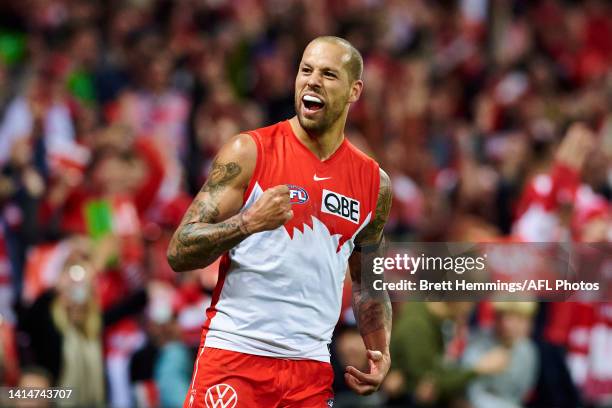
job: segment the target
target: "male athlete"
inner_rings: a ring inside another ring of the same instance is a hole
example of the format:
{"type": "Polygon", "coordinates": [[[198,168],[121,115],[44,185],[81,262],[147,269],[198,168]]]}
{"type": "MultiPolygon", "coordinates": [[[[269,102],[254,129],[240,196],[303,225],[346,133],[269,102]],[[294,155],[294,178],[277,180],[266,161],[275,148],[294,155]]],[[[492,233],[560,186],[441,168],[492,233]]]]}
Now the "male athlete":
{"type": "Polygon", "coordinates": [[[345,382],[358,394],[367,395],[378,389],[390,367],[389,344],[391,328],[391,308],[387,294],[374,293],[369,282],[371,270],[361,265],[377,253],[391,202],[390,180],[377,164],[347,141],[343,134],[349,108],[360,96],[363,86],[361,79],[363,61],[358,51],[348,41],[335,37],[319,37],[311,42],[304,51],[295,83],[295,118],[235,136],[218,152],[208,179],[186,213],[168,248],[168,261],[176,272],[205,267],[222,255],[218,281],[204,327],[191,385],[184,407],[229,408],[321,408],[333,406],[332,373],[328,347],[340,313],[342,288],[348,261],[353,282],[353,308],[367,350],[369,373],[346,367],[345,382]]]}

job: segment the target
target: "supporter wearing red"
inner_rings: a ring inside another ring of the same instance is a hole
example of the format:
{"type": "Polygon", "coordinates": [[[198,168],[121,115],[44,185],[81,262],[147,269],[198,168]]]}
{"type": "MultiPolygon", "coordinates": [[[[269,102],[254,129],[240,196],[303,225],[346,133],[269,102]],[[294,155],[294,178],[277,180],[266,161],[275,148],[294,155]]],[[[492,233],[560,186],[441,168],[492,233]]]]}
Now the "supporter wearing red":
{"type": "Polygon", "coordinates": [[[371,293],[361,257],[372,257],[380,243],[391,200],[388,177],[375,162],[353,147],[343,136],[349,106],[359,98],[363,85],[361,80],[362,60],[358,51],[348,42],[336,37],[321,37],[312,41],[305,49],[295,83],[295,107],[297,115],[290,120],[234,137],[221,149],[213,165],[212,173],[185,216],[168,249],[168,260],[175,270],[180,271],[203,267],[223,254],[219,280],[203,331],[202,346],[195,364],[192,386],[185,400],[185,407],[203,407],[212,401],[236,399],[239,407],[316,407],[333,404],[332,371],[329,361],[328,345],[340,312],[342,288],[348,263],[354,283],[354,309],[369,359],[369,374],[347,366],[345,378],[350,388],[363,395],[377,391],[389,368],[390,304],[387,295],[371,293]]]}
{"type": "MultiPolygon", "coordinates": [[[[612,397],[612,368],[609,363],[608,346],[612,340],[612,301],[593,302],[578,298],[575,302],[553,303],[549,304],[549,314],[544,336],[549,341],[564,348],[569,371],[573,381],[581,391],[584,401],[591,404],[604,406],[612,397]]],[[[577,241],[592,244],[595,251],[607,250],[608,246],[602,243],[609,243],[612,229],[612,215],[609,204],[600,196],[596,196],[587,186],[582,186],[582,193],[578,197],[572,221],[572,235],[577,241]]],[[[605,276],[607,260],[590,266],[594,270],[590,272],[599,277],[605,276]]]]}
{"type": "Polygon", "coordinates": [[[545,242],[562,240],[569,231],[569,220],[574,209],[587,205],[586,201],[593,202],[594,196],[586,198],[587,190],[580,188],[583,169],[587,160],[592,154],[595,142],[593,132],[583,124],[579,123],[571,126],[567,132],[557,151],[550,171],[534,174],[533,179],[529,181],[517,206],[517,219],[514,225],[514,234],[523,241],[534,242],[545,242]]]}

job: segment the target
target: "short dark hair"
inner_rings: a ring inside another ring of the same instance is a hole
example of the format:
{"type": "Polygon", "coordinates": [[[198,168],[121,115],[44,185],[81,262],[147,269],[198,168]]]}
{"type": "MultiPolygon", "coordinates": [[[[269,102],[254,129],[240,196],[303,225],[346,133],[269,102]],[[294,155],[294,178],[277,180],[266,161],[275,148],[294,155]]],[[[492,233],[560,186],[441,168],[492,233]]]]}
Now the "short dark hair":
{"type": "Polygon", "coordinates": [[[324,41],[340,45],[346,48],[349,53],[349,59],[345,63],[349,78],[351,82],[361,79],[363,71],[363,59],[361,53],[348,41],[340,37],[334,36],[321,36],[314,39],[311,43],[317,41],[324,41]]]}

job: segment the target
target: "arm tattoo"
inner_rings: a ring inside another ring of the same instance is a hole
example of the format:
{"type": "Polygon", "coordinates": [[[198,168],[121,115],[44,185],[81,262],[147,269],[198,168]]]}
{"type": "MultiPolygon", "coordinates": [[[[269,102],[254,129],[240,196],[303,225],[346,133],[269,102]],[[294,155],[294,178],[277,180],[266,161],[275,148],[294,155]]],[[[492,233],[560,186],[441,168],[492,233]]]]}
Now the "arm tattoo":
{"type": "Polygon", "coordinates": [[[215,160],[212,166],[212,169],[209,178],[202,188],[203,192],[215,193],[221,190],[231,181],[240,174],[241,168],[238,164],[233,162],[225,163],[219,163],[215,160]]]}
{"type": "Polygon", "coordinates": [[[207,266],[222,254],[236,245],[248,236],[241,213],[217,223],[220,212],[218,207],[220,195],[240,174],[242,170],[236,162],[220,163],[215,159],[209,178],[200,191],[200,195],[194,201],[185,215],[170,244],[168,251],[168,261],[174,270],[180,271],[191,270],[207,266]]]}
{"type": "Polygon", "coordinates": [[[387,175],[381,176],[380,186],[374,218],[364,229],[357,238],[358,244],[363,245],[371,245],[379,242],[390,211],[392,200],[392,188],[387,175]]]}
{"type": "Polygon", "coordinates": [[[373,259],[378,256],[383,256],[384,248],[382,236],[384,226],[387,220],[391,206],[392,198],[392,190],[390,181],[387,175],[381,171],[381,178],[377,206],[373,220],[360,232],[356,238],[357,251],[351,255],[349,260],[351,276],[353,280],[353,291],[352,304],[360,332],[364,335],[384,329],[389,337],[391,332],[392,310],[390,300],[386,291],[376,291],[373,287],[374,280],[379,278],[374,276],[372,270],[373,259]]]}
{"type": "Polygon", "coordinates": [[[360,332],[364,335],[383,329],[390,334],[391,330],[392,312],[391,304],[387,291],[375,291],[373,284],[375,279],[381,279],[372,273],[372,258],[382,255],[381,251],[377,251],[370,254],[360,256],[357,254],[350,264],[351,274],[353,278],[352,303],[353,309],[360,332]],[[355,275],[359,275],[358,279],[355,275]]]}

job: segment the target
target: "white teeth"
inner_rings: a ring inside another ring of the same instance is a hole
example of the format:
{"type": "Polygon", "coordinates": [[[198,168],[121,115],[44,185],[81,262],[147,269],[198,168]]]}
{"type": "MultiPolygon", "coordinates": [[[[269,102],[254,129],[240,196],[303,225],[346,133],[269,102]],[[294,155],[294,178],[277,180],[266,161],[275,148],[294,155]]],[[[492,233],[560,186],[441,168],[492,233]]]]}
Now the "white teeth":
{"type": "Polygon", "coordinates": [[[304,101],[313,102],[323,104],[323,101],[320,99],[316,97],[309,95],[305,95],[303,98],[304,101]]]}

